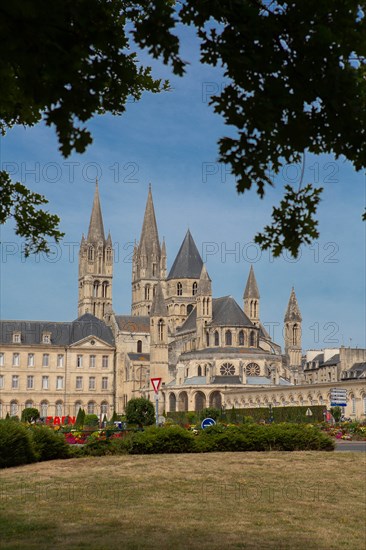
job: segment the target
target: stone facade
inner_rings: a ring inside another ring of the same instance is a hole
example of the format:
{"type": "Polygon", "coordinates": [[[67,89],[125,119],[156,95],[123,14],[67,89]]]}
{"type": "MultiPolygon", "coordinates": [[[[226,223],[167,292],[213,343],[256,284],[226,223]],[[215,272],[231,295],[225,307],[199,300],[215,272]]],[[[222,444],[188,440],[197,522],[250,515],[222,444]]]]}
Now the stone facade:
{"type": "Polygon", "coordinates": [[[243,308],[230,296],[214,297],[211,279],[189,230],[168,273],[165,241],[160,242],[150,186],[139,242],[135,244],[132,269],[132,302],[130,315],[120,315],[114,311],[112,300],[113,254],[111,236],[105,237],[98,188],[97,184],[87,237],[82,236],[79,258],[79,285],[78,318],[70,323],[44,323],[33,321],[2,321],[0,329],[0,416],[19,414],[25,406],[37,406],[43,416],[75,415],[80,407],[100,415],[123,412],[129,398],[143,396],[154,400],[150,377],[162,378],[159,407],[160,411],[199,410],[206,406],[223,407],[283,406],[321,404],[328,406],[332,386],[348,388],[347,416],[366,418],[366,350],[339,349],[310,351],[302,359],[301,338],[302,319],[294,288],[291,292],[284,319],[285,346],[283,353],[280,346],[270,338],[260,320],[260,295],[253,267],[249,271],[243,294],[243,308]]]}

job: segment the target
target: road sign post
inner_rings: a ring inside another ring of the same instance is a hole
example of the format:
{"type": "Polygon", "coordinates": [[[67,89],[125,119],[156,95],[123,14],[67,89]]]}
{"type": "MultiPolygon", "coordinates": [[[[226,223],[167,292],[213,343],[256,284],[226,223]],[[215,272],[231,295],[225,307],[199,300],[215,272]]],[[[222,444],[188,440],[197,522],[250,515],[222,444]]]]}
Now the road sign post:
{"type": "Polygon", "coordinates": [[[152,384],[155,394],[155,408],[156,426],[160,425],[159,424],[159,390],[162,379],[163,378],[151,378],[150,380],[152,384]]]}

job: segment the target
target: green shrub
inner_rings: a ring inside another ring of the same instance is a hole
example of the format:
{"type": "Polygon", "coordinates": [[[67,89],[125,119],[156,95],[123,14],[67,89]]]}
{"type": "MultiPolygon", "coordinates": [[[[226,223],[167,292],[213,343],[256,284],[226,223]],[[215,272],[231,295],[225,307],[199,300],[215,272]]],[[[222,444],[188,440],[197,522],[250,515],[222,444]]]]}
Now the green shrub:
{"type": "MultiPolygon", "coordinates": [[[[217,420],[221,415],[221,410],[213,407],[203,408],[200,414],[201,419],[210,418],[217,420]]],[[[187,413],[187,417],[189,413],[187,413]]]]}
{"type": "Polygon", "coordinates": [[[36,421],[40,416],[38,409],[31,407],[23,409],[21,416],[21,421],[24,422],[29,422],[36,421]]]}
{"type": "Polygon", "coordinates": [[[13,422],[10,420],[0,420],[0,468],[10,467],[30,463],[36,461],[36,455],[34,451],[31,438],[29,432],[26,427],[19,423],[13,422]]]}
{"type": "Polygon", "coordinates": [[[87,414],[86,416],[85,414],[83,425],[86,426],[94,427],[99,425],[99,419],[97,415],[95,414],[87,414]]]}
{"type": "Polygon", "coordinates": [[[143,398],[135,398],[128,401],[126,408],[126,416],[128,423],[135,424],[139,425],[140,427],[147,426],[154,424],[155,420],[155,416],[153,404],[147,399],[143,398]]]}
{"type": "Polygon", "coordinates": [[[165,427],[151,427],[142,432],[135,433],[131,439],[131,447],[129,452],[132,454],[146,454],[169,453],[181,453],[192,452],[194,449],[194,435],[185,429],[178,426],[169,426],[165,427]]]}
{"type": "Polygon", "coordinates": [[[69,446],[66,442],[63,434],[53,431],[50,427],[40,425],[32,427],[31,431],[30,431],[35,452],[38,460],[42,461],[68,458],[70,455],[69,450],[69,446]]]}
{"type": "Polygon", "coordinates": [[[112,454],[111,445],[110,440],[100,440],[90,439],[83,447],[83,452],[84,456],[103,456],[112,454]]]}

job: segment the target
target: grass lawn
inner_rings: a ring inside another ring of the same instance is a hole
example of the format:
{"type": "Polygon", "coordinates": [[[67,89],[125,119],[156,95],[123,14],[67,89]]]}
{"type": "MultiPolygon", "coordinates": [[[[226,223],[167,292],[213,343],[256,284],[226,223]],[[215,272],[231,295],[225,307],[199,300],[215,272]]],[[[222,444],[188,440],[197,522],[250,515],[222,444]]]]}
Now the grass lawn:
{"type": "Polygon", "coordinates": [[[83,549],[100,550],[157,548],[162,549],[285,549],[364,550],[366,537],[366,465],[364,453],[275,452],[269,453],[211,453],[207,454],[103,457],[47,462],[0,471],[0,549],[83,549]]]}

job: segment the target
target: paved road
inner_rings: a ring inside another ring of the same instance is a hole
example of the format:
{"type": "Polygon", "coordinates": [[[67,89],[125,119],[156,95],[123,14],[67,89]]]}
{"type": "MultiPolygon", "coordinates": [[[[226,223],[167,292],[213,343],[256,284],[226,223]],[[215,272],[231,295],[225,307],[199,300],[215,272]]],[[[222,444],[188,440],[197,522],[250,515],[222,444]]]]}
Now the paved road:
{"type": "Polygon", "coordinates": [[[335,451],[347,451],[362,452],[366,452],[366,441],[337,441],[336,444],[335,451]]]}

